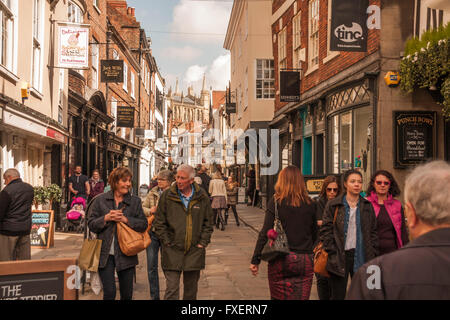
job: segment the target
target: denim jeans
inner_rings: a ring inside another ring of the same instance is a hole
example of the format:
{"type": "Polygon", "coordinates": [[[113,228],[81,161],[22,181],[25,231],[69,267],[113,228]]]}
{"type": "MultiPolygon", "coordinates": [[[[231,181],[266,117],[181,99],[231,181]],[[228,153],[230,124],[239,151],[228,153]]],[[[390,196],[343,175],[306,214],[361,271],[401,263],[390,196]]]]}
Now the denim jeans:
{"type": "MultiPolygon", "coordinates": [[[[109,255],[106,266],[98,269],[99,274],[103,287],[103,300],[115,300],[116,295],[115,272],[115,259],[113,255],[109,255]]],[[[133,283],[135,272],[135,266],[127,269],[117,272],[119,281],[120,299],[123,300],[132,300],[133,292],[133,283]]]]}
{"type": "Polygon", "coordinates": [[[154,232],[150,231],[149,233],[151,238],[151,244],[146,248],[147,256],[147,266],[148,278],[150,290],[150,296],[152,300],[160,300],[159,276],[158,273],[158,253],[161,246],[160,242],[158,238],[154,232]]]}

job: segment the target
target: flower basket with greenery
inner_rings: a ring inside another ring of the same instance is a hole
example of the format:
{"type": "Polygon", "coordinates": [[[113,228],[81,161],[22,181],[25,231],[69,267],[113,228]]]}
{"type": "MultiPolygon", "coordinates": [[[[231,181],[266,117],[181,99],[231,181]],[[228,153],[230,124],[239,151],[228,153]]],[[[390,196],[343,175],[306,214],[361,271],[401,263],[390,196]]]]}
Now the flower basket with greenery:
{"type": "Polygon", "coordinates": [[[414,38],[407,41],[405,48],[404,58],[400,62],[400,71],[401,81],[400,86],[402,90],[408,93],[412,92],[417,88],[427,88],[433,96],[443,107],[443,113],[446,118],[450,117],[450,64],[449,60],[450,56],[450,22],[446,26],[423,33],[420,39],[414,38]]]}

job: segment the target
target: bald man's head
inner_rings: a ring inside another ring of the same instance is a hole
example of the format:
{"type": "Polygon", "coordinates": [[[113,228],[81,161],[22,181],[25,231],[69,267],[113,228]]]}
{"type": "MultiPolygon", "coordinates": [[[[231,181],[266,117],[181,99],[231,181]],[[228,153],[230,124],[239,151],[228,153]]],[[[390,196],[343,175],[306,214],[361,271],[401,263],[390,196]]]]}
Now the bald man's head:
{"type": "Polygon", "coordinates": [[[18,170],[13,168],[9,168],[11,169],[7,169],[4,173],[3,176],[5,183],[5,185],[7,185],[12,181],[20,178],[20,174],[18,170]]]}

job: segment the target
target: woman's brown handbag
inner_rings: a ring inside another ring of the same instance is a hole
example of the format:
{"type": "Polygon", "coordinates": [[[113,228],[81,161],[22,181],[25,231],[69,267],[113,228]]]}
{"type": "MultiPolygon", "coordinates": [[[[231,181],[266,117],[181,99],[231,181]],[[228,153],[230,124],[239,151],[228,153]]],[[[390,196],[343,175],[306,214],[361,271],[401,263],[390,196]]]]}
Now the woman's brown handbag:
{"type": "MultiPolygon", "coordinates": [[[[314,254],[314,272],[324,277],[330,277],[330,275],[327,270],[326,268],[328,259],[328,254],[324,248],[323,246],[323,242],[321,240],[318,245],[314,248],[313,252],[314,254]]],[[[338,211],[338,207],[336,207],[333,223],[334,226],[334,222],[335,223],[338,211]]]]}
{"type": "Polygon", "coordinates": [[[145,249],[150,245],[151,241],[148,231],[142,233],[135,231],[123,222],[117,222],[117,233],[119,245],[121,250],[125,255],[129,256],[133,256],[137,254],[145,249]]]}

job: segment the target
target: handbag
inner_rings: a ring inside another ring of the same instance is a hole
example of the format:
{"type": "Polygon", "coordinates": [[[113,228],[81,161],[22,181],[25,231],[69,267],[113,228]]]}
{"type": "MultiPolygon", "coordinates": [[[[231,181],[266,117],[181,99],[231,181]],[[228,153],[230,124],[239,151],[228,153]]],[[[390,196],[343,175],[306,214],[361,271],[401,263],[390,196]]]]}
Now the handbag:
{"type": "MultiPolygon", "coordinates": [[[[325,249],[321,240],[318,245],[314,248],[313,252],[314,258],[314,272],[324,277],[330,277],[330,275],[327,270],[326,268],[328,259],[328,254],[325,249]]],[[[336,208],[333,221],[333,226],[335,223],[338,211],[338,207],[336,207],[336,208]]]]}
{"type": "Polygon", "coordinates": [[[93,272],[97,272],[99,264],[101,248],[102,244],[102,240],[98,239],[85,239],[82,246],[78,259],[78,265],[80,269],[93,272]]]}
{"type": "Polygon", "coordinates": [[[261,259],[265,261],[269,262],[279,257],[285,256],[291,252],[289,248],[286,234],[283,228],[280,220],[278,214],[278,205],[276,200],[274,200],[275,204],[275,212],[274,229],[278,234],[275,240],[271,241],[268,239],[261,253],[261,259]]]}
{"type": "Polygon", "coordinates": [[[129,256],[133,256],[137,254],[145,249],[150,245],[151,241],[148,231],[143,232],[141,233],[134,230],[124,223],[119,221],[117,224],[117,230],[118,242],[121,250],[125,255],[129,256]]]}

